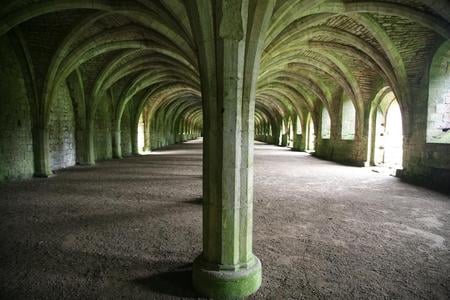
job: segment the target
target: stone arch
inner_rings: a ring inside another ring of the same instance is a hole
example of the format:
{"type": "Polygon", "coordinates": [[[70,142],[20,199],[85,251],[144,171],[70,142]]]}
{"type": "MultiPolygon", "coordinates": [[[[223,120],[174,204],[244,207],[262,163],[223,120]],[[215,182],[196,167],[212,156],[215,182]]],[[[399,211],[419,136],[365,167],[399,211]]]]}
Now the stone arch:
{"type": "Polygon", "coordinates": [[[390,168],[401,169],[403,161],[403,134],[404,130],[403,126],[404,120],[400,104],[397,100],[396,96],[389,87],[383,87],[377,94],[372,103],[370,115],[370,128],[368,148],[368,160],[371,165],[384,165],[390,168]]]}

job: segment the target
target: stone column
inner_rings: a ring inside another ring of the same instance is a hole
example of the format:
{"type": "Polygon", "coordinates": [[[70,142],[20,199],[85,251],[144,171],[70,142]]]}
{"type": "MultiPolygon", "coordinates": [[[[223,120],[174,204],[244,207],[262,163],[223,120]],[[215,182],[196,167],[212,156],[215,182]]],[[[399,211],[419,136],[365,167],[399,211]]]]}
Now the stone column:
{"type": "Polygon", "coordinates": [[[140,155],[139,151],[138,142],[138,134],[139,120],[135,120],[132,124],[131,128],[131,132],[132,150],[132,154],[135,155],[140,155]]]}
{"type": "Polygon", "coordinates": [[[288,135],[285,133],[283,133],[281,137],[281,145],[282,147],[286,147],[288,143],[288,135]]]}
{"type": "Polygon", "coordinates": [[[143,151],[145,152],[149,152],[150,150],[150,125],[148,120],[147,113],[144,113],[144,147],[143,151]]]}
{"type": "Polygon", "coordinates": [[[269,123],[265,123],[264,128],[264,142],[269,143],[271,143],[270,129],[270,125],[269,123]]]}
{"type": "Polygon", "coordinates": [[[113,158],[118,158],[118,159],[122,158],[121,147],[121,130],[116,128],[115,128],[112,134],[113,134],[112,139],[113,154],[113,158]]]}
{"type": "Polygon", "coordinates": [[[48,177],[52,175],[52,172],[50,168],[49,161],[49,137],[48,128],[44,127],[35,127],[32,132],[33,138],[34,167],[35,168],[34,173],[34,177],[48,177]]]}
{"type": "Polygon", "coordinates": [[[248,296],[256,291],[261,283],[261,263],[252,251],[253,172],[254,105],[256,80],[258,73],[259,60],[265,32],[272,12],[274,1],[210,0],[186,1],[195,38],[198,45],[204,120],[203,206],[203,253],[194,261],[193,272],[193,283],[195,288],[204,295],[214,298],[236,298],[248,296]]]}
{"type": "Polygon", "coordinates": [[[86,119],[80,120],[77,124],[79,129],[78,129],[76,142],[77,144],[77,153],[79,149],[80,154],[77,162],[81,165],[95,165],[94,136],[94,120],[89,112],[86,119]]]}
{"type": "Polygon", "coordinates": [[[273,123],[272,126],[272,139],[271,143],[274,145],[279,145],[279,141],[280,133],[281,130],[279,125],[275,123],[273,123]]]}
{"type": "Polygon", "coordinates": [[[94,141],[94,135],[93,122],[92,124],[88,124],[86,128],[84,129],[82,133],[83,139],[82,143],[83,149],[83,154],[82,159],[84,160],[80,161],[81,166],[82,165],[95,165],[94,141]]]}

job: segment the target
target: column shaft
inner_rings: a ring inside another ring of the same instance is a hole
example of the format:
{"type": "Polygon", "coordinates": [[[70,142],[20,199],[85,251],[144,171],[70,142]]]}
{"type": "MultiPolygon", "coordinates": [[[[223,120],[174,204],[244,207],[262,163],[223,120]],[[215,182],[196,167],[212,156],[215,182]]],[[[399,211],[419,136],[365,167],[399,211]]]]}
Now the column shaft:
{"type": "MultiPolygon", "coordinates": [[[[259,288],[261,281],[261,264],[252,251],[253,155],[255,88],[259,62],[263,41],[262,33],[267,27],[275,1],[216,0],[218,1],[187,1],[190,20],[198,45],[202,95],[203,99],[204,141],[203,188],[203,253],[194,261],[193,280],[195,288],[205,295],[215,298],[248,296],[259,288]]],[[[193,132],[189,131],[191,138],[193,132]]]]}
{"type": "Polygon", "coordinates": [[[35,168],[34,175],[36,177],[48,177],[52,175],[49,163],[49,137],[48,128],[42,127],[37,127],[33,129],[33,141],[34,163],[35,168]]]}
{"type": "Polygon", "coordinates": [[[81,142],[83,149],[82,161],[78,162],[82,165],[94,165],[95,163],[94,141],[94,128],[93,121],[88,121],[88,123],[86,127],[82,132],[82,136],[83,138],[81,142]]]}
{"type": "Polygon", "coordinates": [[[113,157],[116,158],[122,158],[121,145],[121,131],[116,129],[116,130],[113,131],[113,137],[112,141],[113,151],[113,157]]]}

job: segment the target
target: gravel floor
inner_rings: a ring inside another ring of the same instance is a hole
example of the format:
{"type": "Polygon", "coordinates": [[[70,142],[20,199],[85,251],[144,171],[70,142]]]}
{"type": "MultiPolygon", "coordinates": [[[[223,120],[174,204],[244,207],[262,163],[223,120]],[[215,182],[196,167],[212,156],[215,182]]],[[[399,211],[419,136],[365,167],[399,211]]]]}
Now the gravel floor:
{"type": "MultiPolygon", "coordinates": [[[[198,297],[190,285],[190,263],[201,252],[201,144],[196,141],[154,152],[150,155],[102,162],[93,167],[75,167],[61,171],[54,177],[0,185],[0,299],[174,299],[198,297]]],[[[255,173],[254,252],[263,262],[263,286],[251,299],[313,299],[317,298],[398,299],[448,299],[450,295],[450,197],[426,189],[405,184],[395,178],[364,168],[346,167],[282,148],[257,143],[256,150],[255,173]]]]}

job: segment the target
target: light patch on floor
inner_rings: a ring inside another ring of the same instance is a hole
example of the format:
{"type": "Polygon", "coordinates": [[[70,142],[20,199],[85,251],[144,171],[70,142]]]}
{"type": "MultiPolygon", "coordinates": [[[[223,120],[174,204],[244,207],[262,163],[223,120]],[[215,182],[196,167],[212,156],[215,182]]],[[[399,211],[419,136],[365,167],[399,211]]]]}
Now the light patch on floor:
{"type": "Polygon", "coordinates": [[[417,222],[418,221],[424,224],[425,226],[433,228],[439,228],[443,226],[443,223],[439,221],[439,219],[435,216],[426,216],[428,217],[417,218],[417,222]]]}
{"type": "Polygon", "coordinates": [[[427,240],[429,242],[427,243],[431,248],[435,248],[441,250],[447,250],[447,248],[444,244],[445,242],[445,238],[439,235],[426,231],[404,225],[400,226],[405,229],[398,230],[398,232],[403,233],[409,235],[416,235],[423,239],[427,240]]]}

